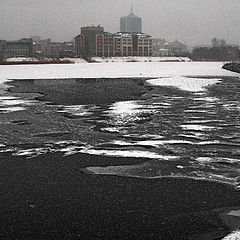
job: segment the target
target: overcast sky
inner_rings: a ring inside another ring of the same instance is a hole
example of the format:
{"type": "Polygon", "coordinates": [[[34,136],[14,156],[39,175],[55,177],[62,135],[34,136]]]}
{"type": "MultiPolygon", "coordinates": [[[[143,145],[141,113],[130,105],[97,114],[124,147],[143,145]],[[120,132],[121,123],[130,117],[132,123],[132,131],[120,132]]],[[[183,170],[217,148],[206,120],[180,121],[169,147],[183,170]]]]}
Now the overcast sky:
{"type": "MultiPolygon", "coordinates": [[[[105,31],[114,32],[119,31],[120,17],[130,14],[131,0],[32,0],[0,0],[0,39],[12,40],[35,35],[39,35],[42,38],[50,38],[54,41],[66,41],[70,40],[80,33],[80,27],[95,24],[100,24],[105,27],[105,31]]],[[[230,43],[240,44],[240,4],[239,0],[132,0],[133,3],[134,13],[143,18],[143,32],[150,34],[154,37],[164,38],[167,40],[173,40],[177,39],[188,44],[205,44],[209,42],[211,38],[216,37],[226,39],[230,43]]]]}

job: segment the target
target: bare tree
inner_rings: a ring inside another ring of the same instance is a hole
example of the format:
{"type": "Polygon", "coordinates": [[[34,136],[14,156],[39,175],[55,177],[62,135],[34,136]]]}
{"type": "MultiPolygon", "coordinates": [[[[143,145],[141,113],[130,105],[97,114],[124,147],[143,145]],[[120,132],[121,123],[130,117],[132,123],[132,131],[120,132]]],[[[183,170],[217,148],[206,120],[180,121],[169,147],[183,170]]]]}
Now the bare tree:
{"type": "Polygon", "coordinates": [[[212,48],[213,46],[214,48],[218,46],[218,39],[216,37],[211,40],[212,44],[212,48]]]}

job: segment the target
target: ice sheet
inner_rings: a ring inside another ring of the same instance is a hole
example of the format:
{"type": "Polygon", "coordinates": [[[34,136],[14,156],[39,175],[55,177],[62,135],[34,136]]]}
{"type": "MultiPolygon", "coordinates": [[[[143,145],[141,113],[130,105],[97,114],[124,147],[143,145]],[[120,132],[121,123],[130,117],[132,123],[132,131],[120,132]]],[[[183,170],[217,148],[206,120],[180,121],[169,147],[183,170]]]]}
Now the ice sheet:
{"type": "Polygon", "coordinates": [[[107,77],[111,78],[124,77],[163,77],[186,76],[239,76],[239,74],[224,70],[221,68],[223,64],[222,62],[176,62],[172,63],[168,62],[145,62],[141,63],[90,63],[64,64],[22,65],[0,65],[0,80],[11,79],[47,79],[70,78],[96,78],[107,77]]]}

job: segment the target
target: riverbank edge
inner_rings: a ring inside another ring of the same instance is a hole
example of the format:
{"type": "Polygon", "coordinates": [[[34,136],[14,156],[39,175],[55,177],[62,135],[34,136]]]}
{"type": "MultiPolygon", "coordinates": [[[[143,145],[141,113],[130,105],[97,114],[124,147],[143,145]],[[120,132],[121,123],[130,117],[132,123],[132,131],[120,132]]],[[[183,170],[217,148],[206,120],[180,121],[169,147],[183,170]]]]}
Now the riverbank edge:
{"type": "Polygon", "coordinates": [[[231,63],[225,63],[222,67],[223,69],[238,73],[240,73],[240,62],[233,62],[231,63]]]}

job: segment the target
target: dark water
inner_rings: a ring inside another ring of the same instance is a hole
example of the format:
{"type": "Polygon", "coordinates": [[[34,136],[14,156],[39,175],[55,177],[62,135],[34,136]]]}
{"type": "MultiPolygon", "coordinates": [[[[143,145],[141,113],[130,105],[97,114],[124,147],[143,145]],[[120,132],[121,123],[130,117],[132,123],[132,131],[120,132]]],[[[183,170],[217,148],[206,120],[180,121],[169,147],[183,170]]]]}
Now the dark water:
{"type": "MultiPolygon", "coordinates": [[[[166,86],[155,86],[150,84],[144,79],[94,79],[48,80],[22,80],[12,82],[10,92],[3,95],[0,119],[2,123],[1,139],[2,139],[1,151],[11,151],[14,155],[32,157],[53,152],[61,152],[65,155],[82,153],[120,157],[139,158],[145,158],[144,164],[109,167],[88,167],[89,171],[99,174],[109,174],[147,178],[170,176],[179,177],[187,177],[214,180],[232,184],[237,188],[240,181],[240,129],[239,115],[240,83],[239,78],[229,77],[218,77],[219,81],[203,90],[194,92],[166,86]],[[33,144],[32,148],[23,148],[18,144],[29,143],[33,144]],[[4,105],[4,98],[8,100],[9,110],[4,105]],[[9,147],[10,142],[13,146],[9,147]]],[[[200,79],[196,77],[191,80],[193,85],[202,79],[210,80],[215,78],[206,76],[200,79]]]]}
{"type": "MultiPolygon", "coordinates": [[[[99,234],[104,234],[104,228],[112,224],[123,230],[120,235],[125,236],[129,219],[141,219],[132,224],[135,234],[143,229],[144,236],[158,236],[159,232],[166,236],[179,236],[179,239],[221,239],[230,232],[226,227],[234,223],[237,230],[239,224],[238,217],[228,217],[225,224],[219,217],[219,213],[225,211],[211,209],[236,206],[234,214],[239,214],[236,197],[238,192],[221,184],[210,181],[195,181],[191,179],[213,180],[222,183],[227,183],[239,190],[240,174],[240,124],[239,120],[240,102],[240,78],[228,77],[217,77],[218,81],[199,91],[188,91],[173,87],[152,85],[145,79],[98,79],[38,80],[23,80],[10,82],[11,88],[0,97],[0,138],[0,152],[3,182],[11,176],[9,181],[13,186],[15,195],[9,195],[3,216],[4,222],[8,221],[6,216],[12,216],[17,219],[15,210],[22,211],[19,215],[25,222],[26,234],[32,231],[28,222],[32,217],[38,226],[43,214],[50,223],[54,216],[48,217],[54,211],[58,217],[59,209],[55,209],[56,204],[61,205],[66,218],[71,218],[77,213],[78,222],[69,239],[75,239],[77,232],[88,234],[86,229],[97,231],[98,227],[95,223],[103,226],[99,234]],[[119,178],[88,178],[81,172],[93,174],[109,174],[125,177],[127,184],[119,178]],[[40,201],[43,205],[35,216],[22,210],[22,205],[34,209],[40,201]],[[54,195],[49,195],[54,185],[61,189],[54,195]],[[76,211],[82,201],[89,201],[80,211],[76,211]],[[159,182],[155,178],[169,177],[159,182]],[[36,198],[36,194],[40,194],[38,200],[25,200],[36,198]],[[5,154],[13,157],[5,161],[5,154]],[[99,203],[104,210],[96,210],[99,203]],[[114,203],[119,209],[116,215],[114,203]],[[175,178],[183,180],[176,184],[175,178]],[[117,219],[116,225],[110,219],[117,219]],[[82,163],[75,164],[76,159],[82,163]],[[8,210],[8,204],[13,207],[8,210]],[[90,222],[85,221],[89,216],[90,222]],[[92,204],[93,210],[88,207],[92,204]],[[97,197],[91,196],[98,193],[97,197]],[[76,195],[79,199],[76,203],[76,195]],[[66,202],[70,207],[66,208],[66,202]],[[25,164],[27,170],[25,175],[25,164]],[[125,212],[125,208],[130,210],[125,212]]],[[[190,86],[206,79],[210,81],[217,78],[207,76],[203,78],[191,78],[190,86]]],[[[55,227],[65,227],[65,233],[69,231],[69,225],[63,226],[59,220],[55,227]]],[[[9,185],[3,183],[4,195],[9,192],[9,185]]],[[[13,227],[10,220],[10,228],[17,232],[17,224],[22,224],[17,221],[13,227]]],[[[50,231],[48,226],[36,227],[43,234],[45,228],[50,231]]],[[[69,221],[62,217],[66,224],[69,221]]],[[[47,232],[48,237],[53,233],[47,232]]]]}

